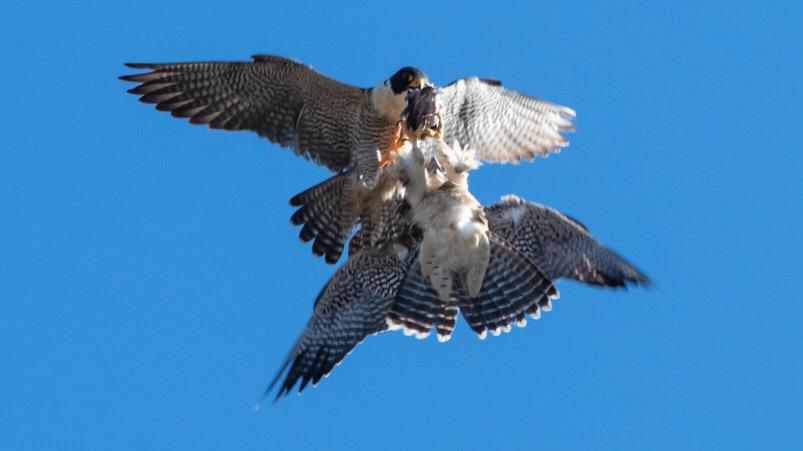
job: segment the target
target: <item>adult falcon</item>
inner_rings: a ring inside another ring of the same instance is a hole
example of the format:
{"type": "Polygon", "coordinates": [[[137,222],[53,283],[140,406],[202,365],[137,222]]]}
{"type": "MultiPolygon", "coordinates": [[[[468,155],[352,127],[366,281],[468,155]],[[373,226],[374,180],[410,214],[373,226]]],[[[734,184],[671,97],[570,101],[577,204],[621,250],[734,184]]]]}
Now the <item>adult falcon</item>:
{"type": "Polygon", "coordinates": [[[565,278],[596,286],[619,287],[650,284],[648,277],[591,235],[582,224],[551,208],[508,195],[498,203],[484,208],[494,242],[487,273],[479,295],[472,299],[460,290],[451,302],[443,302],[422,275],[417,256],[422,234],[414,228],[381,245],[350,249],[349,258],[327,283],[316,300],[310,320],[268,388],[266,394],[279,384],[276,398],[289,393],[300,379],[299,393],[311,382],[315,385],[351,352],[354,347],[370,335],[388,330],[401,329],[408,335],[424,338],[434,329],[440,341],[447,341],[454,330],[458,310],[474,332],[482,339],[490,332],[494,335],[510,331],[512,324],[526,326],[526,318],[536,319],[552,309],[551,300],[558,296],[550,281],[565,278]]]}
{"type": "MultiPolygon", "coordinates": [[[[295,153],[322,165],[339,174],[292,198],[290,203],[300,208],[292,217],[293,223],[304,226],[300,234],[303,241],[315,240],[312,252],[326,256],[327,262],[334,263],[342,252],[344,243],[357,223],[374,219],[382,210],[375,201],[378,197],[392,197],[399,187],[392,182],[382,183],[383,165],[400,145],[399,122],[408,92],[429,85],[426,75],[416,68],[406,67],[372,88],[357,88],[319,74],[306,65],[277,56],[257,55],[249,62],[204,62],[153,64],[133,63],[126,66],[148,71],[119,78],[139,84],[129,91],[159,109],[195,124],[207,124],[210,128],[253,131],[279,145],[292,148],[295,153]]],[[[568,144],[562,132],[572,129],[573,110],[505,89],[498,82],[475,77],[459,80],[443,88],[445,139],[450,146],[454,140],[477,151],[477,156],[487,161],[516,162],[554,151],[568,144]]]]}

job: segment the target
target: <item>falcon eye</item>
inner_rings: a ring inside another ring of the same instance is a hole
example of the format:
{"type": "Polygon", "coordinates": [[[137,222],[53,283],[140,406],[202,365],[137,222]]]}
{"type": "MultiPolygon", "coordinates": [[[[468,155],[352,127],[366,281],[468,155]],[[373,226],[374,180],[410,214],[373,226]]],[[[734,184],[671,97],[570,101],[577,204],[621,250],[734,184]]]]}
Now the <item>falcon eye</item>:
{"type": "Polygon", "coordinates": [[[408,72],[406,78],[408,83],[413,81],[414,79],[414,74],[412,72],[408,72]]]}

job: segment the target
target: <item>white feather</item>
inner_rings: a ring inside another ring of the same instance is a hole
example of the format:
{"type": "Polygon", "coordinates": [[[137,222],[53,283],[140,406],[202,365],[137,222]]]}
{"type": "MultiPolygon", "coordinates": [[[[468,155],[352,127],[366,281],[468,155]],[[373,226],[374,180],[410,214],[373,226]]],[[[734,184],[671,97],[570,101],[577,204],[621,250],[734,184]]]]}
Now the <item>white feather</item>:
{"type": "Polygon", "coordinates": [[[390,82],[386,80],[374,87],[371,91],[371,101],[374,108],[379,114],[394,122],[399,120],[402,112],[406,105],[406,91],[395,95],[390,86],[390,82]]]}

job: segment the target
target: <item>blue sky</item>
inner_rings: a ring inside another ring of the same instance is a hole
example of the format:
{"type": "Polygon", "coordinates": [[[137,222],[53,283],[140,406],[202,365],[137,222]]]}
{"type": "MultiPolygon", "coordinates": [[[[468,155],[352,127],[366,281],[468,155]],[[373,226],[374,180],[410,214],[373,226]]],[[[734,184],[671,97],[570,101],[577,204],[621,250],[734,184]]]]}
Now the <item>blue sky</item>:
{"type": "Polygon", "coordinates": [[[721,2],[603,2],[593,5],[547,2],[489,6],[486,2],[330,5],[251,2],[247,5],[140,1],[126,4],[13,2],[5,6],[1,40],[0,98],[4,107],[0,162],[0,449],[167,449],[358,449],[436,446],[444,450],[494,446],[517,449],[788,449],[803,446],[803,352],[800,259],[803,70],[800,2],[721,2]],[[307,320],[315,296],[333,271],[298,241],[287,199],[325,176],[326,172],[250,134],[215,132],[174,120],[125,93],[123,61],[241,60],[256,52],[294,57],[335,78],[360,86],[371,86],[405,64],[419,66],[438,84],[471,74],[499,78],[510,88],[572,106],[579,114],[571,146],[559,155],[520,166],[487,165],[472,175],[472,191],[487,204],[510,192],[557,208],[583,221],[601,239],[649,273],[657,287],[619,293],[560,282],[561,298],[542,320],[502,337],[478,341],[462,322],[451,342],[419,341],[395,333],[369,338],[315,389],[255,412],[253,406],[307,320]]]}

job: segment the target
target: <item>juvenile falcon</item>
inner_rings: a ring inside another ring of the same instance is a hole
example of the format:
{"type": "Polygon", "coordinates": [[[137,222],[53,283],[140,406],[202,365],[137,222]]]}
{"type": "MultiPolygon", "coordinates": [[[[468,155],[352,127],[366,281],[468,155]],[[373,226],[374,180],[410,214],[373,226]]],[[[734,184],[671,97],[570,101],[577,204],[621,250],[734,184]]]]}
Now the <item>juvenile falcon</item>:
{"type": "Polygon", "coordinates": [[[498,265],[497,254],[493,253],[480,295],[472,300],[460,291],[452,302],[443,303],[422,275],[416,260],[422,234],[413,227],[395,239],[379,245],[355,250],[327,283],[316,300],[310,320],[268,388],[268,393],[285,374],[275,398],[289,393],[300,379],[299,393],[312,381],[314,385],[368,336],[387,330],[402,329],[406,334],[424,338],[433,328],[442,342],[450,337],[459,311],[472,329],[483,339],[488,331],[496,335],[501,331],[510,331],[512,324],[526,325],[525,315],[535,320],[552,308],[551,299],[557,294],[548,282],[565,278],[596,286],[620,287],[651,284],[646,276],[620,256],[593,237],[582,224],[553,209],[508,194],[498,203],[484,208],[491,232],[522,257],[512,265],[498,265]]]}
{"type": "Polygon", "coordinates": [[[424,232],[420,248],[420,262],[423,275],[437,292],[442,302],[447,302],[451,298],[456,275],[457,281],[471,298],[478,296],[489,262],[491,247],[488,225],[481,205],[468,190],[468,170],[476,167],[472,152],[463,152],[458,144],[454,150],[439,139],[429,138],[417,142],[411,153],[411,157],[403,161],[407,193],[406,198],[410,205],[411,221],[424,232]],[[444,166],[450,169],[454,176],[448,177],[444,166]]]}

